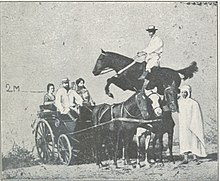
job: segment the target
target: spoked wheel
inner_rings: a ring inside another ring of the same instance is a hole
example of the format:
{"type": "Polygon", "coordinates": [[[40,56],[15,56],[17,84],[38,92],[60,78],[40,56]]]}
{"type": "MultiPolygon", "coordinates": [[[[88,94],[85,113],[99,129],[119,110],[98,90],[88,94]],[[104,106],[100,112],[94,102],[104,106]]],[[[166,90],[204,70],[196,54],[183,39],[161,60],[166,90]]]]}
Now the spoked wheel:
{"type": "Polygon", "coordinates": [[[72,150],[71,145],[69,139],[65,134],[61,134],[58,139],[57,146],[59,158],[62,163],[68,165],[70,164],[72,156],[72,150]]]}
{"type": "Polygon", "coordinates": [[[43,119],[38,122],[35,132],[35,142],[38,154],[40,158],[43,163],[47,163],[53,160],[54,158],[54,144],[55,146],[54,139],[54,135],[50,126],[46,120],[43,119]]]}

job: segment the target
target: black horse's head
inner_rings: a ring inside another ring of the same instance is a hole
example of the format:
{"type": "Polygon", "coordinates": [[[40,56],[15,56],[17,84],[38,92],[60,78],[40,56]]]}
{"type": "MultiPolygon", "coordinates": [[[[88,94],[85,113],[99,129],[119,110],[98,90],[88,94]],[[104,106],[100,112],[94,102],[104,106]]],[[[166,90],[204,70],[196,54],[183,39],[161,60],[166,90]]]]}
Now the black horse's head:
{"type": "Polygon", "coordinates": [[[143,119],[149,119],[154,115],[154,111],[152,105],[153,101],[147,96],[146,95],[143,91],[138,92],[140,93],[136,93],[136,100],[137,106],[141,113],[143,119]]]}
{"type": "Polygon", "coordinates": [[[107,57],[107,53],[103,50],[101,48],[101,53],[97,60],[97,61],[94,68],[92,72],[95,76],[99,75],[102,71],[108,68],[109,68],[109,62],[107,57]]]}
{"type": "Polygon", "coordinates": [[[175,81],[173,81],[172,85],[165,86],[164,94],[165,108],[168,111],[174,112],[178,112],[179,111],[178,107],[177,96],[177,89],[175,83],[175,81]]]}

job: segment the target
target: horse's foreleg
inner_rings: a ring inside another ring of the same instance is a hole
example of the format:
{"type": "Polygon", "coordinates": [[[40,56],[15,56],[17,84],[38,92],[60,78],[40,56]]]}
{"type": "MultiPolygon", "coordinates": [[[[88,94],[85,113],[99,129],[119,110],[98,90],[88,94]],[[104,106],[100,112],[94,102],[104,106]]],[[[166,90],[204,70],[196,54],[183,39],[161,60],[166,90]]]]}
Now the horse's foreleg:
{"type": "Polygon", "coordinates": [[[155,134],[155,135],[152,142],[152,145],[153,149],[152,147],[153,151],[153,159],[156,163],[156,160],[155,149],[157,138],[157,134],[155,134]]]}
{"type": "Polygon", "coordinates": [[[159,137],[160,153],[160,155],[159,162],[162,163],[163,163],[162,153],[163,151],[163,137],[162,133],[159,137]]]}
{"type": "Polygon", "coordinates": [[[122,160],[125,160],[125,144],[123,142],[122,153],[122,160]]]}
{"type": "Polygon", "coordinates": [[[96,132],[97,136],[95,136],[96,140],[96,145],[95,143],[96,149],[96,166],[97,164],[100,168],[102,164],[101,163],[100,151],[101,149],[101,139],[99,134],[101,133],[99,132],[100,131],[96,132]]]}
{"type": "Polygon", "coordinates": [[[130,131],[127,135],[126,133],[124,140],[125,140],[124,143],[124,148],[125,146],[124,152],[125,156],[124,154],[125,160],[124,164],[126,165],[130,163],[130,161],[128,153],[129,143],[130,143],[132,139],[134,134],[130,134],[132,133],[130,131]]]}
{"type": "Polygon", "coordinates": [[[140,150],[141,152],[140,147],[140,142],[141,136],[137,135],[136,135],[137,149],[137,164],[136,162],[137,167],[140,167],[140,150]]]}
{"type": "Polygon", "coordinates": [[[173,148],[173,128],[172,131],[168,133],[168,143],[169,151],[171,160],[175,165],[175,161],[173,157],[172,146],[173,148]]]}
{"type": "Polygon", "coordinates": [[[148,158],[147,153],[148,150],[151,137],[151,133],[149,136],[148,134],[145,138],[145,165],[147,166],[148,165],[149,166],[148,158]]]}
{"type": "Polygon", "coordinates": [[[118,149],[120,135],[120,132],[118,131],[117,130],[116,137],[114,143],[115,143],[115,147],[114,160],[114,164],[116,167],[117,169],[118,167],[117,163],[118,149]]]}
{"type": "Polygon", "coordinates": [[[112,84],[114,80],[113,77],[108,79],[107,78],[107,83],[105,87],[105,92],[109,97],[114,98],[113,94],[110,92],[109,88],[111,84],[112,84]]]}

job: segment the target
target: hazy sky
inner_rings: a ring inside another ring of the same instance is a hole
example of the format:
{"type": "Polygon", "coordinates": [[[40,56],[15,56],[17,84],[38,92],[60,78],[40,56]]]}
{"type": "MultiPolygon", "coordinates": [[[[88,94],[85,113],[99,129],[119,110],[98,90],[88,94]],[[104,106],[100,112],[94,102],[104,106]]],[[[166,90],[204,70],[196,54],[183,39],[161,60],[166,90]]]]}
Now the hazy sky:
{"type": "MultiPolygon", "coordinates": [[[[184,68],[194,61],[200,62],[206,60],[210,65],[199,65],[200,71],[197,75],[195,82],[201,78],[203,67],[208,71],[212,70],[213,74],[217,73],[216,67],[217,38],[216,6],[203,7],[197,6],[189,6],[183,3],[163,2],[136,2],[126,3],[119,2],[115,3],[111,2],[25,2],[10,2],[8,3],[2,3],[2,70],[3,89],[6,83],[13,85],[20,86],[21,90],[45,90],[47,83],[52,82],[58,87],[62,78],[68,76],[72,81],[82,76],[86,81],[86,85],[97,102],[109,101],[111,102],[124,100],[130,94],[124,92],[113,86],[110,88],[115,94],[116,99],[112,101],[104,93],[104,87],[107,79],[115,73],[112,73],[98,77],[93,77],[92,70],[100,53],[100,49],[116,52],[130,57],[134,57],[137,51],[142,50],[150,40],[145,30],[149,24],[153,24],[159,29],[157,33],[164,40],[165,44],[164,52],[162,56],[161,66],[167,66],[176,69],[184,68]],[[207,59],[213,57],[212,62],[207,59]],[[176,7],[182,7],[181,11],[176,7]]],[[[216,86],[215,80],[211,86],[216,86]]]]}

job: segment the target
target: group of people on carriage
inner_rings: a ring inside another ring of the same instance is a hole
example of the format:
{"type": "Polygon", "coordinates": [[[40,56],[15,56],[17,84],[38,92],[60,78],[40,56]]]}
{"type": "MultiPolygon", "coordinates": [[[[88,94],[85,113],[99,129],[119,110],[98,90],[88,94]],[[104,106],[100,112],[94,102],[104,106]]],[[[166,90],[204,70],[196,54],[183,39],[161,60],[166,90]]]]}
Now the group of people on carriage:
{"type": "MultiPolygon", "coordinates": [[[[143,51],[138,52],[134,59],[127,59],[126,57],[110,52],[106,52],[102,50],[102,52],[97,61],[97,63],[93,71],[93,75],[99,75],[104,70],[110,68],[116,71],[117,75],[107,80],[107,85],[105,89],[107,94],[111,97],[114,97],[109,91],[109,85],[113,83],[124,90],[128,89],[136,92],[147,89],[152,91],[153,87],[155,92],[160,95],[161,99],[167,99],[167,96],[164,97],[164,92],[172,83],[179,94],[178,105],[175,109],[179,114],[179,123],[180,127],[179,131],[180,153],[185,155],[182,163],[188,163],[188,156],[191,152],[194,156],[194,160],[197,160],[196,155],[202,157],[206,156],[204,140],[203,123],[199,104],[191,98],[192,87],[188,85],[182,86],[179,91],[181,80],[178,74],[182,74],[182,79],[191,78],[197,70],[196,63],[194,63],[187,68],[176,71],[174,71],[168,68],[160,68],[160,61],[163,50],[164,43],[156,34],[157,29],[151,24],[146,30],[151,38],[151,39],[147,47],[143,51]],[[110,65],[115,63],[111,59],[116,59],[116,55],[120,59],[127,61],[123,67],[110,65]],[[109,62],[101,64],[105,59],[109,62]]],[[[76,82],[72,82],[70,87],[68,78],[64,78],[62,81],[62,87],[57,90],[56,95],[54,94],[55,88],[53,84],[47,84],[47,92],[44,98],[44,105],[48,106],[51,109],[57,109],[62,114],[68,115],[75,123],[78,118],[79,112],[79,106],[93,106],[97,107],[85,85],[85,80],[81,78],[77,79],[76,82]]],[[[172,120],[171,113],[167,116],[172,120]]],[[[145,94],[149,97],[149,94],[145,90],[145,94]]],[[[100,110],[100,105],[99,107],[94,110],[100,110]]],[[[172,131],[174,126],[172,122],[172,131]]],[[[166,113],[166,110],[161,111],[166,113]]],[[[107,108],[111,109],[109,105],[107,108]]],[[[171,108],[169,112],[173,110],[171,108]]],[[[177,99],[173,101],[177,101],[177,99]]]]}
{"type": "Polygon", "coordinates": [[[56,94],[54,94],[55,90],[55,88],[54,84],[50,83],[47,86],[47,92],[44,97],[44,101],[43,104],[50,110],[58,110],[61,114],[65,114],[69,116],[74,122],[78,119],[79,110],[79,106],[91,106],[95,105],[95,103],[92,98],[88,90],[85,86],[85,80],[82,78],[78,78],[75,82],[71,82],[71,86],[70,84],[70,80],[67,78],[63,78],[61,87],[56,91],[56,94]]]}

